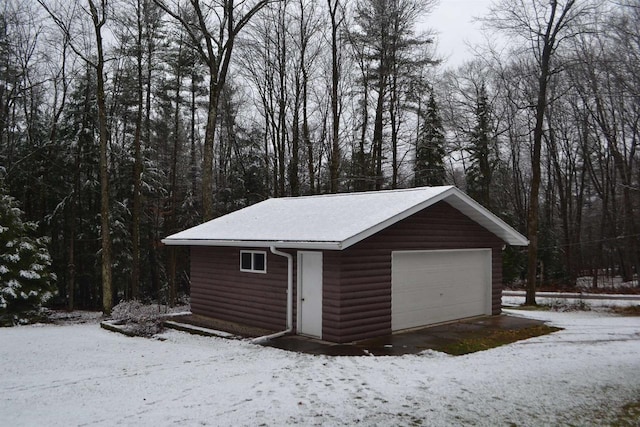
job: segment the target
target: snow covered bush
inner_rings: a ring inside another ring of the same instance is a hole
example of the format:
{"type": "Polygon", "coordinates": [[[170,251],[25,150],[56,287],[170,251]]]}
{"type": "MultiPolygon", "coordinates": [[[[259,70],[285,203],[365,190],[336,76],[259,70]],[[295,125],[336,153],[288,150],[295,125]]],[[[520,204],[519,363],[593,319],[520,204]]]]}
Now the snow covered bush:
{"type": "Polygon", "coordinates": [[[587,302],[581,299],[553,299],[549,304],[549,309],[552,311],[562,312],[579,311],[591,311],[591,305],[587,302]]]}
{"type": "Polygon", "coordinates": [[[163,328],[162,321],[166,313],[161,312],[157,305],[147,305],[135,300],[130,301],[124,301],[116,305],[112,310],[111,316],[113,320],[124,327],[126,331],[135,335],[140,336],[149,337],[162,331],[163,328]]]}
{"type": "Polygon", "coordinates": [[[15,198],[5,194],[0,185],[0,326],[7,326],[22,322],[28,313],[38,309],[55,294],[54,283],[56,279],[55,274],[50,272],[51,260],[47,246],[49,238],[36,236],[37,225],[32,222],[22,222],[22,213],[15,198]]]}

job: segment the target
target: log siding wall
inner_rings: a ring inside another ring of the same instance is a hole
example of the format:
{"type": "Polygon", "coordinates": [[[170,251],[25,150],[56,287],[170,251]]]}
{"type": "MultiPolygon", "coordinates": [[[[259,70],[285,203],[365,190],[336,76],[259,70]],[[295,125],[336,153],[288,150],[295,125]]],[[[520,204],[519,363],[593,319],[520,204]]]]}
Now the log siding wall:
{"type": "Polygon", "coordinates": [[[440,202],[409,217],[333,256],[330,264],[325,262],[324,290],[323,297],[333,304],[324,307],[323,336],[325,340],[344,343],[391,333],[391,252],[398,250],[430,250],[486,248],[492,249],[492,311],[494,315],[500,313],[502,282],[502,249],[503,241],[445,202],[440,202]],[[326,269],[336,269],[330,272],[326,269]]]}
{"type": "Polygon", "coordinates": [[[238,248],[191,246],[191,309],[192,313],[276,331],[286,329],[286,318],[287,261],[285,257],[277,256],[262,248],[238,248]],[[240,250],[258,250],[267,252],[267,274],[240,271],[240,250]]]}

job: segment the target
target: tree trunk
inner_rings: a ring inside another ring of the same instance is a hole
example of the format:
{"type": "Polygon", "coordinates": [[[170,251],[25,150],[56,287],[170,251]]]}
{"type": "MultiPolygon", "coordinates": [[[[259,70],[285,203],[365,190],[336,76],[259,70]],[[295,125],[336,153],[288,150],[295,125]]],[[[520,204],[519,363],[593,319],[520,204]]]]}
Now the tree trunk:
{"type": "Polygon", "coordinates": [[[69,201],[71,205],[69,223],[70,223],[68,243],[67,249],[68,253],[67,269],[68,273],[67,282],[67,307],[68,311],[73,311],[75,306],[75,280],[76,276],[75,255],[76,222],[77,220],[77,207],[76,196],[79,189],[79,166],[76,160],[76,171],[74,174],[74,186],[73,193],[69,201]]]}
{"type": "Polygon", "coordinates": [[[110,231],[110,208],[108,154],[108,144],[104,73],[104,56],[101,29],[106,20],[106,0],[102,0],[102,17],[99,17],[93,0],[88,0],[96,37],[97,57],[96,69],[97,77],[97,99],[99,126],[100,150],[99,156],[100,160],[101,206],[101,235],[102,307],[104,315],[110,315],[113,304],[112,281],[112,253],[110,231]]]}
{"type": "Polygon", "coordinates": [[[214,81],[215,77],[211,75],[209,86],[210,93],[209,98],[207,123],[203,151],[202,189],[203,220],[207,221],[213,218],[213,181],[214,177],[213,170],[213,155],[215,139],[215,131],[217,123],[218,93],[217,95],[218,88],[214,81]]]}
{"type": "Polygon", "coordinates": [[[378,97],[377,101],[374,121],[373,144],[374,157],[373,162],[375,166],[374,183],[375,181],[375,190],[381,190],[384,181],[382,173],[382,156],[383,134],[383,116],[384,102],[386,83],[386,77],[382,76],[380,78],[378,89],[378,97]]]}
{"type": "Polygon", "coordinates": [[[527,214],[527,228],[529,241],[527,283],[525,305],[536,305],[536,287],[538,243],[539,203],[539,191],[541,180],[541,147],[543,132],[544,114],[547,103],[546,93],[550,52],[550,48],[545,47],[543,54],[543,64],[539,81],[539,85],[538,98],[536,106],[536,122],[534,130],[534,142],[532,158],[532,175],[529,199],[529,208],[527,214]]]}
{"type": "Polygon", "coordinates": [[[339,186],[339,175],[341,159],[341,153],[339,141],[339,130],[340,114],[338,102],[338,93],[340,74],[338,55],[338,34],[340,22],[337,18],[338,7],[340,7],[339,0],[332,1],[328,0],[328,4],[331,18],[331,56],[332,60],[331,67],[332,72],[331,83],[331,108],[332,116],[331,139],[331,158],[329,166],[330,168],[330,192],[334,193],[338,192],[339,186]]]}
{"type": "Polygon", "coordinates": [[[307,150],[307,165],[309,177],[310,193],[315,195],[315,175],[313,146],[310,135],[308,112],[308,79],[306,69],[303,69],[303,98],[302,113],[303,117],[302,128],[302,137],[307,150]]]}
{"type": "Polygon", "coordinates": [[[191,118],[190,123],[190,169],[189,167],[190,174],[191,190],[193,198],[197,193],[197,177],[196,154],[196,122],[195,124],[197,106],[196,101],[196,93],[197,87],[195,82],[196,78],[195,74],[192,73],[191,78],[191,92],[190,115],[191,118]]]}
{"type": "Polygon", "coordinates": [[[296,77],[296,90],[294,104],[294,109],[292,123],[291,159],[289,165],[289,180],[291,196],[300,196],[299,168],[300,133],[300,117],[299,113],[300,91],[300,85],[298,77],[296,77]]]}
{"type": "Polygon", "coordinates": [[[170,246],[168,249],[168,271],[169,291],[167,296],[168,300],[168,305],[173,308],[176,305],[177,297],[176,276],[177,254],[176,255],[177,249],[175,246],[170,246]]]}
{"type": "MultiPolygon", "coordinates": [[[[539,204],[539,191],[541,180],[541,150],[543,134],[543,126],[545,119],[545,112],[548,104],[547,95],[547,88],[550,75],[550,63],[555,43],[555,35],[559,27],[554,28],[554,23],[557,4],[557,0],[551,0],[551,10],[543,40],[543,47],[540,62],[540,73],[538,79],[538,87],[534,133],[534,143],[531,162],[532,166],[532,174],[529,201],[529,208],[527,214],[527,225],[528,237],[530,241],[528,255],[527,287],[526,292],[525,305],[536,305],[536,287],[538,244],[539,204]]],[[[571,2],[565,6],[564,14],[571,6],[571,2]]]]}
{"type": "Polygon", "coordinates": [[[391,132],[392,164],[392,179],[391,188],[396,189],[398,185],[398,173],[399,169],[398,154],[398,139],[399,119],[397,113],[398,111],[396,103],[398,102],[397,83],[397,70],[394,70],[394,74],[392,77],[392,82],[390,90],[390,103],[389,108],[391,132]]]}
{"type": "MultiPolygon", "coordinates": [[[[176,95],[174,112],[173,135],[173,140],[171,156],[170,183],[169,217],[167,220],[167,233],[173,233],[177,231],[177,206],[178,202],[177,191],[178,191],[177,178],[178,153],[180,142],[179,134],[180,130],[180,97],[182,81],[181,68],[176,75],[176,88],[175,86],[176,95]]],[[[168,261],[169,265],[174,267],[168,271],[169,292],[169,299],[168,304],[173,307],[175,303],[175,293],[176,295],[175,284],[175,250],[171,247],[168,254],[168,261]]],[[[182,41],[181,39],[179,47],[178,57],[181,57],[182,41]]]]}
{"type": "MultiPolygon", "coordinates": [[[[363,83],[362,120],[360,136],[356,162],[357,166],[356,190],[360,191],[368,189],[369,166],[365,146],[369,122],[368,101],[368,85],[364,79],[363,83]]],[[[363,68],[363,77],[366,72],[363,68]]]]}
{"type": "Polygon", "coordinates": [[[279,146],[278,157],[278,191],[280,196],[285,196],[286,161],[286,149],[288,145],[287,110],[286,100],[287,80],[287,42],[286,44],[287,32],[285,19],[287,8],[287,2],[285,0],[279,10],[279,23],[278,36],[279,40],[278,69],[279,82],[278,107],[278,123],[277,127],[278,131],[279,146]]]}
{"type": "Polygon", "coordinates": [[[134,144],[133,190],[132,225],[132,255],[131,278],[131,298],[136,300],[139,296],[140,268],[140,243],[141,195],[142,159],[141,146],[142,119],[144,106],[143,99],[143,62],[142,39],[143,35],[142,16],[142,7],[141,0],[138,0],[136,9],[137,17],[137,49],[136,53],[137,61],[137,107],[135,123],[134,144]]]}

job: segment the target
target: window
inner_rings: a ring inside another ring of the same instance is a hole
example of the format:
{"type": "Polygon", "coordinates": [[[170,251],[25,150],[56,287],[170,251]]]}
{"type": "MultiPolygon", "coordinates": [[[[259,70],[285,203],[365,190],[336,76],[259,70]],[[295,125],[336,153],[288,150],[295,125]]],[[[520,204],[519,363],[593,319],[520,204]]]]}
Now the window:
{"type": "Polygon", "coordinates": [[[262,251],[240,251],[240,271],[246,272],[261,273],[266,273],[266,252],[262,251]]]}

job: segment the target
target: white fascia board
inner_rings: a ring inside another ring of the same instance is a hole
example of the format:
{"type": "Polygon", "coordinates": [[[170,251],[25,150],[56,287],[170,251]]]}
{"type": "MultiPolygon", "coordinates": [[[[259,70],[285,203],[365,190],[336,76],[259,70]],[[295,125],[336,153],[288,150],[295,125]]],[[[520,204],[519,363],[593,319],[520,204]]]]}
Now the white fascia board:
{"type": "Polygon", "coordinates": [[[256,247],[265,248],[274,247],[282,249],[304,249],[327,250],[339,250],[343,249],[341,242],[312,242],[290,241],[249,241],[227,240],[193,239],[167,239],[160,240],[163,244],[171,246],[206,246],[229,247],[256,247]]]}
{"type": "Polygon", "coordinates": [[[399,214],[384,221],[345,240],[342,245],[342,249],[345,249],[375,234],[400,221],[444,199],[456,188],[451,187],[436,196],[435,196],[404,211],[399,214]]]}
{"type": "Polygon", "coordinates": [[[441,201],[445,201],[477,223],[502,239],[510,245],[517,246],[528,246],[529,242],[527,239],[506,223],[463,192],[452,185],[451,187],[437,195],[416,205],[409,209],[343,241],[340,249],[345,249],[420,211],[441,201]]]}
{"type": "Polygon", "coordinates": [[[491,212],[460,190],[456,190],[445,201],[491,232],[503,239],[508,244],[514,246],[529,246],[529,240],[497,216],[491,212]]]}

